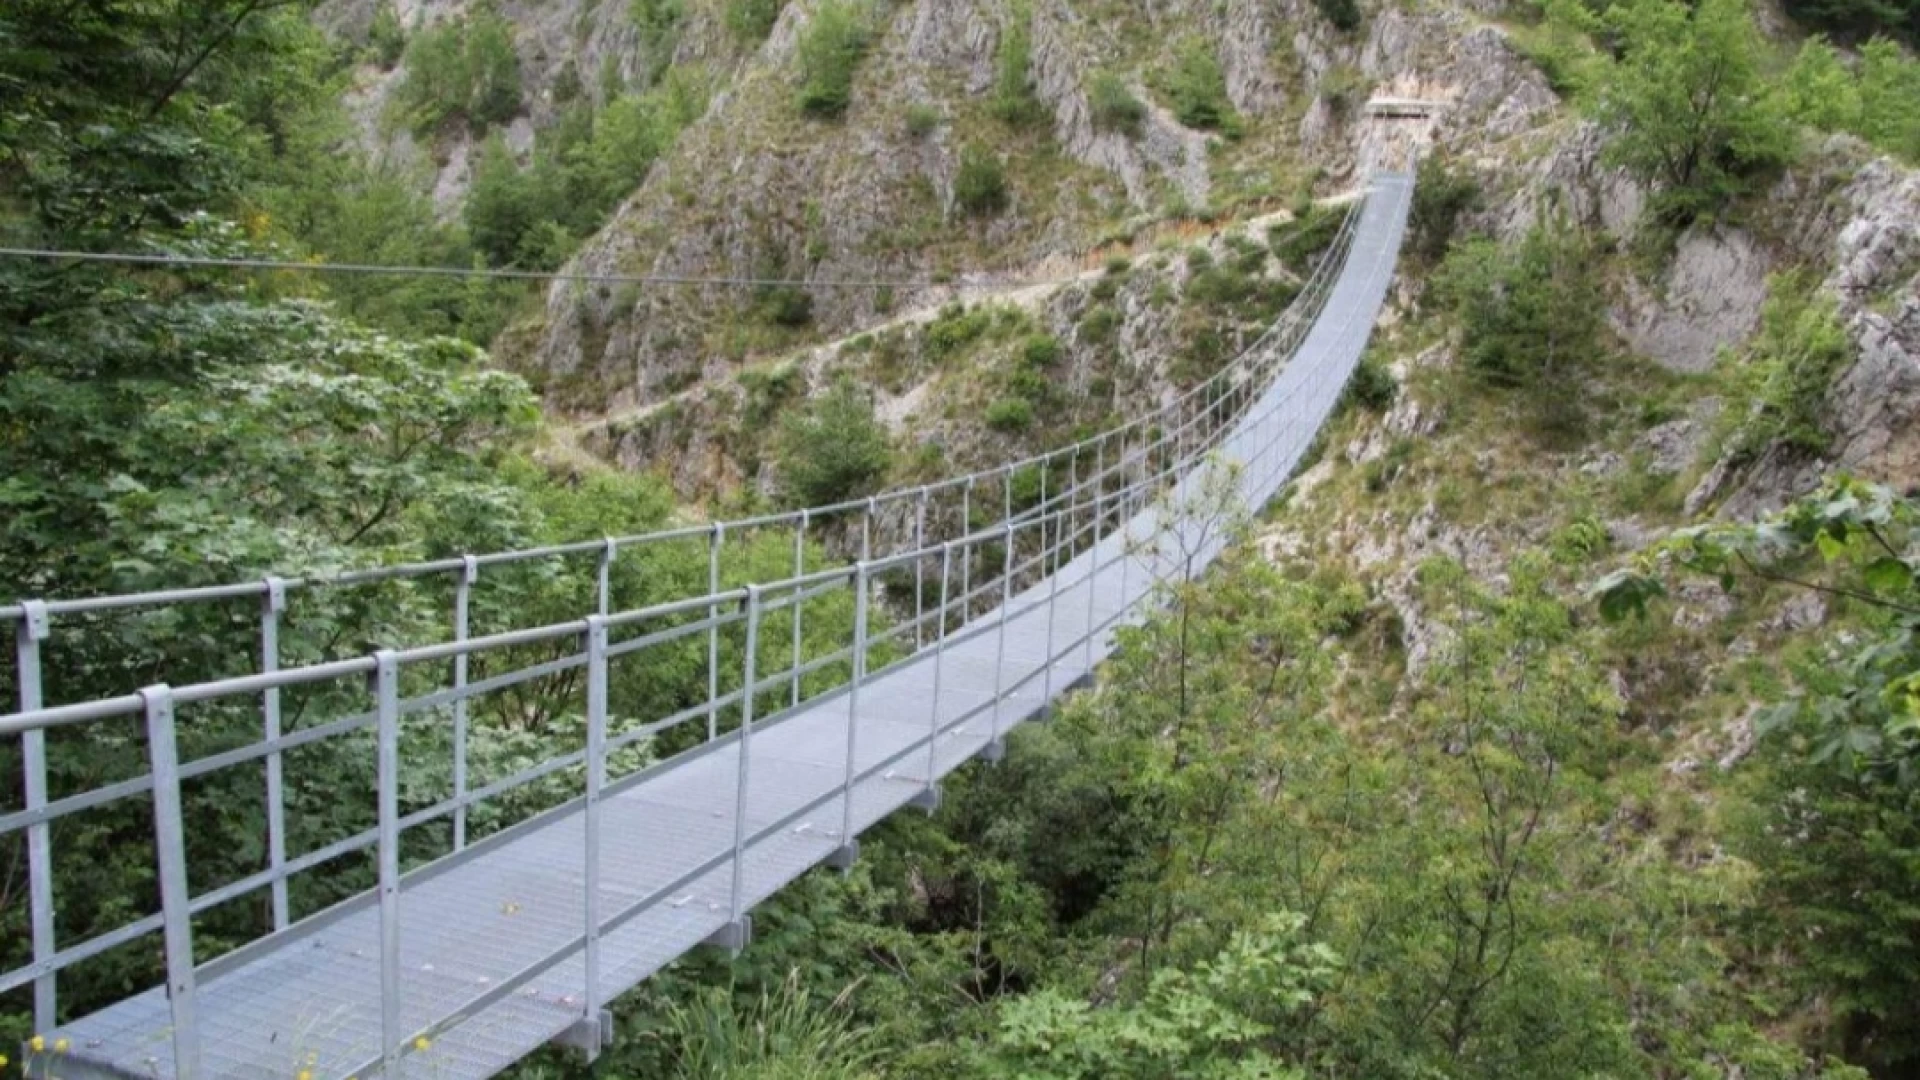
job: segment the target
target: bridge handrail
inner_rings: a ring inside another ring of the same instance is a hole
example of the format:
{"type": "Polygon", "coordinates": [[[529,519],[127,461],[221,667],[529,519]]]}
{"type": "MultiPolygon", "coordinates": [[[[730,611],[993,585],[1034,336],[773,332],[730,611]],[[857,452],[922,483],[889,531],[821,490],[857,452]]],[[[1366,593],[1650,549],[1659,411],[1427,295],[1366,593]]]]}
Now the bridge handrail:
{"type": "MultiPolygon", "coordinates": [[[[941,643],[963,639],[1048,605],[1052,600],[1028,598],[1015,607],[1012,583],[1053,563],[1055,588],[1061,563],[1092,550],[1089,575],[1135,557],[1128,550],[1101,561],[1099,544],[1103,527],[1126,525],[1132,537],[1132,514],[1172,484],[1177,491],[1235,430],[1267,423],[1292,403],[1300,387],[1254,412],[1246,402],[1264,397],[1270,382],[1223,380],[1229,372],[1279,371],[1304,338],[1257,357],[1263,343],[1281,341],[1307,312],[1317,312],[1327,300],[1329,260],[1344,259],[1364,203],[1357,202],[1296,301],[1244,352],[1213,377],[1176,400],[1191,402],[1202,388],[1226,389],[1189,417],[1130,449],[1125,439],[1111,463],[1106,460],[1107,441],[1171,411],[1168,407],[1032,461],[1053,461],[1074,448],[1098,447],[1101,461],[1089,476],[1080,478],[1076,456],[1074,483],[995,523],[975,528],[962,518],[962,532],[949,539],[913,544],[836,566],[616,612],[608,611],[603,587],[600,612],[584,618],[342,659],[172,687],[157,684],[131,694],[0,715],[0,737],[37,737],[53,727],[145,712],[152,730],[157,702],[164,702],[170,756],[173,705],[270,694],[293,686],[366,676],[391,687],[395,716],[438,711],[514,685],[592,663],[590,637],[690,616],[697,617],[604,646],[599,662],[697,634],[709,634],[793,606],[794,664],[755,678],[751,664],[742,686],[721,695],[713,683],[706,702],[612,735],[600,753],[624,747],[705,715],[713,741],[718,715],[789,682],[792,704],[761,721],[773,723],[803,702],[799,680],[806,674],[853,660],[856,687],[874,646],[936,625],[941,643]],[[940,601],[931,611],[920,611],[918,587],[914,616],[874,635],[856,628],[854,643],[803,660],[799,642],[800,610],[811,597],[852,584],[860,612],[867,612],[874,575],[911,566],[918,572],[931,559],[942,564],[940,601]],[[582,640],[578,650],[473,682],[403,698],[397,682],[404,668],[570,638],[582,640]],[[983,565],[980,587],[949,596],[947,575],[957,551],[972,556],[997,544],[1005,553],[1000,578],[988,578],[983,565]],[[999,589],[999,617],[948,635],[955,618],[966,628],[978,601],[999,589]],[[1031,557],[1016,563],[1018,541],[1038,532],[1038,546],[1031,557]]],[[[276,756],[289,749],[380,725],[379,709],[356,711],[327,722],[167,766],[76,795],[30,803],[25,810],[0,816],[0,837],[45,827],[51,821],[119,799],[159,789],[158,785],[276,756]]],[[[195,913],[271,886],[278,893],[290,878],[343,855],[387,843],[376,828],[288,859],[204,893],[167,902],[195,913]]],[[[33,963],[0,975],[0,992],[44,979],[91,956],[163,928],[160,914],[154,914],[57,951],[42,948],[36,934],[33,963]]],[[[461,813],[467,808],[588,760],[588,752],[574,750],[469,791],[456,782],[455,794],[397,818],[399,831],[461,813]]],[[[611,551],[613,540],[416,564],[448,570],[563,553],[611,551]]],[[[730,527],[727,522],[640,536],[699,537],[730,527]]],[[[1123,613],[1090,627],[1068,649],[1089,643],[1123,613]]],[[[1245,465],[1260,468],[1279,442],[1264,443],[1245,465]]],[[[212,587],[224,595],[257,595],[269,585],[249,582],[246,592],[224,592],[239,586],[212,587]]],[[[769,519],[804,524],[817,507],[769,519]]],[[[13,612],[26,623],[52,606],[37,613],[17,605],[13,612]]],[[[1324,387],[1327,371],[1307,372],[1314,387],[1324,387]]],[[[850,508],[877,506],[879,496],[846,504],[850,508]]],[[[276,903],[275,933],[288,928],[276,903]]],[[[912,651],[876,670],[924,655],[912,651]]],[[[761,521],[747,518],[731,528],[753,528],[761,521]]],[[[36,923],[44,905],[34,896],[36,923]]],[[[1009,476],[1024,463],[999,468],[1009,476]]]]}
{"type": "Polygon", "coordinates": [[[1277,335],[1299,322],[1312,289],[1328,280],[1328,270],[1338,263],[1341,244],[1349,237],[1364,199],[1353,200],[1339,230],[1289,307],[1263,333],[1212,376],[1148,411],[1082,440],[1010,462],[921,485],[903,486],[869,496],[800,509],[598,539],[357,569],[329,574],[263,578],[226,584],[69,598],[18,600],[0,606],[0,619],[92,613],[160,605],[261,597],[276,587],[286,591],[308,588],[344,587],[463,571],[469,565],[480,568],[565,556],[597,554],[641,545],[704,537],[717,530],[733,532],[865,510],[1014,474],[1082,453],[1129,431],[1143,429],[1238,375],[1277,335]]]}

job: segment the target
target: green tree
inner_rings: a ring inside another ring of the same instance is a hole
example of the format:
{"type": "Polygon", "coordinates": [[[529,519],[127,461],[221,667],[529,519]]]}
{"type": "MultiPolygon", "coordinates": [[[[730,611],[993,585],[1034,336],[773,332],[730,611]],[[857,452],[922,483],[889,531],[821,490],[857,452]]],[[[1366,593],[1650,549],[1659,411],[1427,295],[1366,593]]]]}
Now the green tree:
{"type": "Polygon", "coordinates": [[[1506,248],[1491,239],[1476,239],[1455,247],[1436,276],[1435,289],[1460,320],[1463,360],[1468,371],[1494,387],[1525,391],[1539,408],[1539,418],[1549,431],[1569,431],[1580,422],[1578,397],[1568,393],[1569,377],[1601,351],[1601,299],[1590,242],[1577,230],[1550,220],[1535,225],[1515,248],[1506,248]]]}
{"type": "Polygon", "coordinates": [[[1749,779],[1754,795],[1740,836],[1742,851],[1762,868],[1767,903],[1751,919],[1752,946],[1770,967],[1782,951],[1792,956],[1785,978],[1806,1000],[1816,1000],[1838,1020],[1839,1045],[1850,1057],[1894,1075],[1920,1058],[1920,865],[1913,856],[1920,839],[1914,810],[1920,805],[1920,500],[1843,477],[1758,524],[1700,526],[1682,530],[1593,586],[1602,614],[1616,620],[1646,612],[1664,593],[1668,573],[1706,576],[1727,589],[1815,589],[1853,618],[1851,627],[1785,668],[1789,684],[1756,717],[1763,771],[1749,779]]]}
{"type": "Polygon", "coordinates": [[[777,454],[777,470],[784,490],[794,505],[822,505],[846,500],[875,491],[891,467],[892,449],[888,431],[875,415],[872,400],[850,381],[841,380],[801,410],[790,413],[780,432],[777,454]]]}
{"type": "Polygon", "coordinates": [[[1193,971],[1160,969],[1139,1000],[1099,1009],[1050,989],[1018,997],[1003,1006],[990,1074],[1029,1080],[1154,1080],[1174,1076],[1203,1080],[1296,1080],[1306,1074],[1286,1066],[1268,1050],[1277,1027],[1305,1009],[1333,975],[1337,960],[1325,946],[1301,940],[1305,916],[1288,913],[1268,917],[1259,929],[1237,932],[1218,954],[1197,964],[1193,971]]]}
{"type": "Polygon", "coordinates": [[[782,8],[782,0],[728,0],[726,20],[729,31],[742,43],[757,46],[767,38],[776,23],[782,8]]]}
{"type": "Polygon", "coordinates": [[[1111,72],[1101,72],[1095,75],[1088,88],[1089,101],[1094,125],[1101,130],[1117,131],[1137,139],[1142,132],[1147,115],[1146,105],[1139,100],[1121,77],[1111,72]]]}
{"type": "Polygon", "coordinates": [[[1792,149],[1791,133],[1760,63],[1766,50],[1742,0],[1703,0],[1693,7],[1675,0],[1633,0],[1610,7],[1605,21],[1618,40],[1622,59],[1604,73],[1599,95],[1599,114],[1614,130],[1607,157],[1657,188],[1651,209],[1665,222],[1681,225],[1741,194],[1756,175],[1787,160],[1792,149]]]}
{"type": "Polygon", "coordinates": [[[991,111],[1003,122],[1016,127],[1034,123],[1043,117],[1043,110],[1035,92],[1032,69],[1032,10],[1025,3],[1018,3],[1013,7],[1008,24],[1003,28],[995,53],[995,75],[991,111]]]}
{"type": "Polygon", "coordinates": [[[1920,41],[1920,4],[1912,0],[1789,0],[1783,6],[1791,17],[1817,30],[1834,34],[1848,41],[1864,40],[1879,33],[1902,39],[1911,44],[1920,41]]]}
{"type": "Polygon", "coordinates": [[[1187,127],[1220,131],[1231,136],[1238,131],[1239,119],[1228,96],[1223,68],[1210,45],[1201,38],[1189,38],[1177,45],[1172,65],[1162,76],[1162,89],[1176,117],[1187,127]]]}
{"type": "Polygon", "coordinates": [[[798,48],[801,83],[799,102],[802,111],[812,116],[831,118],[841,116],[850,104],[854,74],[868,47],[869,33],[861,12],[852,0],[827,0],[816,9],[801,32],[798,48]]]}
{"type": "Polygon", "coordinates": [[[1009,201],[1008,187],[1001,161],[989,150],[969,143],[962,149],[954,183],[954,197],[957,204],[965,213],[975,216],[989,216],[1004,211],[1009,201]]]}
{"type": "Polygon", "coordinates": [[[368,44],[377,63],[384,68],[391,69],[404,53],[406,44],[406,34],[392,0],[382,0],[376,8],[368,30],[368,44]]]}
{"type": "Polygon", "coordinates": [[[512,25],[490,3],[480,5],[467,15],[419,30],[406,45],[405,77],[394,98],[404,122],[419,135],[428,135],[451,122],[463,122],[478,132],[512,118],[520,110],[521,78],[512,25]]]}
{"type": "Polygon", "coordinates": [[[1833,299],[1815,291],[1812,282],[1789,274],[1772,278],[1759,330],[1743,351],[1724,351],[1719,362],[1728,370],[1729,398],[1724,413],[1732,427],[1726,435],[1727,449],[1746,456],[1757,455],[1776,443],[1809,453],[1825,451],[1831,439],[1827,417],[1827,400],[1833,381],[1853,358],[1853,346],[1840,322],[1833,299]]]}

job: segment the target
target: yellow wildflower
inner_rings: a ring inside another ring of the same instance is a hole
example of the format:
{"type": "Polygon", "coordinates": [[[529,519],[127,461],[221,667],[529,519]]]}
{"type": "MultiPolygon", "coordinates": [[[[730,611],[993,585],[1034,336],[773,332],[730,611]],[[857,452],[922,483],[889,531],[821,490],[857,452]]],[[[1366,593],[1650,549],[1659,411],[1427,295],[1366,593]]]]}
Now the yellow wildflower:
{"type": "Polygon", "coordinates": [[[57,1054],[66,1054],[70,1048],[70,1043],[68,1039],[63,1037],[57,1040],[54,1044],[54,1052],[57,1054]]]}
{"type": "Polygon", "coordinates": [[[424,1036],[418,1036],[413,1042],[413,1048],[417,1051],[425,1051],[430,1048],[431,1044],[430,1040],[424,1036]]]}
{"type": "Polygon", "coordinates": [[[303,1068],[296,1073],[296,1080],[313,1080],[314,1075],[312,1070],[303,1068]]]}
{"type": "Polygon", "coordinates": [[[9,1060],[6,1055],[0,1053],[0,1069],[4,1069],[9,1064],[9,1060]]]}
{"type": "Polygon", "coordinates": [[[28,1042],[29,1049],[35,1054],[44,1052],[47,1043],[42,1035],[34,1035],[28,1042]]]}

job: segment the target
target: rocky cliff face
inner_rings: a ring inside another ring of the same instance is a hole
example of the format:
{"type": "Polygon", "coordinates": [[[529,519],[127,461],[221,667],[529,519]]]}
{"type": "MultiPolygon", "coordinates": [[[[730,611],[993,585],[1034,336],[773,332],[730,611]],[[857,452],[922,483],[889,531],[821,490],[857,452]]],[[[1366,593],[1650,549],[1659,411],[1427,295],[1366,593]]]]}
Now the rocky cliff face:
{"type": "MultiPolygon", "coordinates": [[[[816,389],[835,373],[865,370],[844,361],[844,343],[898,322],[904,334],[947,301],[1015,301],[1069,345],[1072,386],[1098,381],[1149,395],[1167,384],[1128,373],[1168,370],[1189,331],[1143,299],[1156,287],[1182,297],[1181,263],[1140,268],[1114,305],[1121,323],[1110,346],[1080,341],[1086,284],[1022,291],[1023,280],[1073,278],[1112,250],[1141,251],[1142,224],[1209,208],[1236,216],[1269,212],[1303,189],[1345,189],[1361,171],[1438,151],[1476,171],[1489,195],[1475,224],[1513,237],[1550,205],[1630,246],[1645,194],[1602,161],[1603,135],[1565,110],[1539,73],[1473,5],[1369,8],[1358,32],[1341,33],[1307,0],[1162,0],[1119,8],[1086,0],[909,0],[883,5],[845,117],[807,120],[796,107],[798,45],[819,0],[788,2],[765,43],[745,53],[726,33],[720,0],[689,0],[670,55],[649,56],[624,2],[505,0],[498,9],[514,24],[527,102],[507,138],[525,150],[555,113],[554,87],[569,66],[593,94],[602,67],[642,84],[662,62],[697,62],[726,71],[725,90],[571,265],[579,272],[897,283],[889,288],[808,287],[810,322],[803,330],[768,326],[761,293],[744,289],[555,284],[539,316],[511,330],[495,351],[544,380],[553,406],[580,417],[586,444],[629,466],[666,470],[691,492],[735,482],[764,483],[753,454],[726,450],[724,401],[744,401],[740,372],[792,366],[816,389]],[[1235,139],[1186,127],[1163,105],[1169,54],[1191,40],[1215,55],[1244,133],[1235,139]],[[1000,51],[1015,18],[1027,18],[1035,123],[1011,126],[989,114],[1000,51]],[[954,181],[965,153],[989,153],[1005,170],[1009,200],[1002,212],[974,217],[957,204],[954,181]],[[1089,91],[1101,73],[1117,75],[1148,108],[1136,131],[1101,127],[1089,91]],[[1371,94],[1445,103],[1432,122],[1369,120],[1364,105],[1371,94]]],[[[1712,422],[1689,414],[1641,448],[1679,473],[1698,476],[1689,506],[1739,514],[1780,501],[1836,465],[1895,480],[1920,467],[1917,280],[1920,257],[1920,180],[1841,138],[1804,157],[1749,213],[1682,234],[1657,274],[1616,273],[1608,320],[1625,347],[1677,372],[1698,376],[1754,331],[1772,273],[1810,265],[1837,299],[1860,358],[1836,383],[1830,405],[1835,449],[1822,461],[1775,452],[1748,464],[1693,461],[1712,422]]],[[[426,148],[376,122],[402,71],[366,69],[356,92],[368,144],[398,159],[431,163],[443,205],[457,209],[472,148],[460,137],[426,148]]],[[[951,389],[909,379],[880,393],[892,419],[955,407],[951,389]]],[[[364,35],[377,0],[327,0],[319,17],[344,36],[364,35]]],[[[461,16],[474,0],[398,0],[397,11],[409,26],[461,16]]],[[[951,433],[967,458],[987,442],[951,433]]]]}

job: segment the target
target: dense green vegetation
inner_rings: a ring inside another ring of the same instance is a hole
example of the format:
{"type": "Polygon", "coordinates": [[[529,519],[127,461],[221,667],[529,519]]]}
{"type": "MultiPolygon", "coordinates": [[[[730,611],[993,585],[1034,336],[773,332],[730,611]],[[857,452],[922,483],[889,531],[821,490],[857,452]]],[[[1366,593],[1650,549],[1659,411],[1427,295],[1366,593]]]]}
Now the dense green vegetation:
{"type": "Polygon", "coordinates": [[[530,163],[522,168],[502,138],[494,136],[482,146],[465,207],[466,226],[473,243],[491,265],[549,269],[557,267],[645,177],[656,160],[672,146],[680,131],[706,111],[707,90],[700,74],[676,67],[647,92],[624,94],[597,110],[588,102],[577,103],[542,137],[530,163]]]}
{"type": "MultiPolygon", "coordinates": [[[[520,108],[521,88],[519,62],[514,44],[512,26],[489,4],[480,4],[471,14],[430,26],[415,33],[405,46],[406,74],[396,98],[397,117],[420,135],[429,135],[449,123],[462,121],[478,131],[511,119],[520,108]]],[[[391,31],[383,29],[382,41],[391,42],[391,31]]]]}

